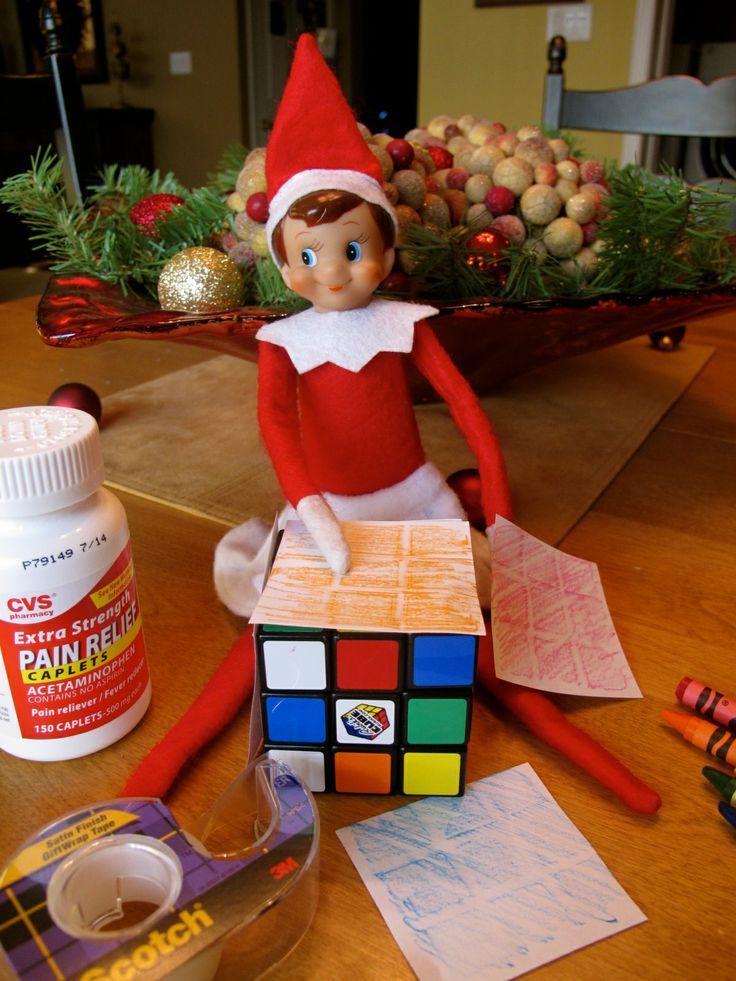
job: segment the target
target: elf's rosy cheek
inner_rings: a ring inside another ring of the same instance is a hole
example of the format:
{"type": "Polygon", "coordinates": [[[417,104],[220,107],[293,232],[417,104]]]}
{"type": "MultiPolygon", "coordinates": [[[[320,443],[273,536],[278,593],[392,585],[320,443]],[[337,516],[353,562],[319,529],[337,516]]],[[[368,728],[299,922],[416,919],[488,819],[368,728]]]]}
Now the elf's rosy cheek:
{"type": "Polygon", "coordinates": [[[353,281],[368,285],[373,284],[372,288],[384,279],[383,267],[383,263],[376,261],[361,261],[363,262],[351,266],[351,270],[353,281]]]}
{"type": "Polygon", "coordinates": [[[303,266],[296,266],[291,269],[288,284],[290,288],[301,295],[303,295],[305,291],[309,291],[314,285],[314,272],[311,268],[303,266]]]}

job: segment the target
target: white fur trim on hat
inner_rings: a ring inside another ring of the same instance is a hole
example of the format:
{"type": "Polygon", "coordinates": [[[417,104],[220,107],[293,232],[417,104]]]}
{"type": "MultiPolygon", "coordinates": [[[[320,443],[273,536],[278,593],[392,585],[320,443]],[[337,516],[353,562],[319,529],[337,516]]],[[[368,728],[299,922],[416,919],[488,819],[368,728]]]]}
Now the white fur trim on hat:
{"type": "Polygon", "coordinates": [[[395,227],[398,231],[396,215],[381,186],[375,179],[360,171],[344,169],[311,169],[298,172],[285,182],[274,195],[269,204],[269,216],[266,226],[267,241],[272,256],[278,267],[280,263],[272,248],[272,237],[274,229],[285,215],[292,204],[301,198],[316,191],[329,190],[339,190],[354,193],[366,201],[382,207],[391,217],[395,227]]]}

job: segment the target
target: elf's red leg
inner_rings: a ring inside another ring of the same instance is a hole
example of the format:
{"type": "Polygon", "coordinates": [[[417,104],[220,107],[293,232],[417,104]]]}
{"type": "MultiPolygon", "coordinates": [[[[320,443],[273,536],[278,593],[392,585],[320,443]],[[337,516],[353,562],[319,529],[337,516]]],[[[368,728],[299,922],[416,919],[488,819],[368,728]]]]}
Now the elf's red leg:
{"type": "Polygon", "coordinates": [[[171,786],[182,767],[232,720],[242,705],[252,695],[255,669],[253,635],[253,628],[249,625],[235,642],[198,697],[179,721],[147,755],[139,765],[120,793],[121,797],[146,797],[163,798],[171,786]]]}
{"type": "Polygon", "coordinates": [[[500,680],[495,674],[490,626],[487,622],[488,635],[479,639],[478,681],[539,738],[557,750],[615,794],[633,810],[643,813],[655,813],[662,803],[659,795],[637,778],[608,751],[586,733],[569,721],[545,695],[538,691],[500,680]]]}

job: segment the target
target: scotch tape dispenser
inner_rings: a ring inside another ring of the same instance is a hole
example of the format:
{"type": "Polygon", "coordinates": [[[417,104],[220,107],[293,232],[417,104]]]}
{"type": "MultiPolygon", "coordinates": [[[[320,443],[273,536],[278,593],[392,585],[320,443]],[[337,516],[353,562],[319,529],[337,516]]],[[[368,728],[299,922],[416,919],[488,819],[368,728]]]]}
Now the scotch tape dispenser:
{"type": "Polygon", "coordinates": [[[168,977],[177,981],[208,981],[213,977],[256,979],[289,954],[309,927],[317,904],[319,827],[318,814],[311,793],[281,761],[261,757],[249,765],[190,831],[182,829],[167,807],[159,799],[119,799],[96,804],[65,816],[33,835],[11,858],[0,875],[0,969],[0,975],[32,981],[134,981],[168,977]]]}

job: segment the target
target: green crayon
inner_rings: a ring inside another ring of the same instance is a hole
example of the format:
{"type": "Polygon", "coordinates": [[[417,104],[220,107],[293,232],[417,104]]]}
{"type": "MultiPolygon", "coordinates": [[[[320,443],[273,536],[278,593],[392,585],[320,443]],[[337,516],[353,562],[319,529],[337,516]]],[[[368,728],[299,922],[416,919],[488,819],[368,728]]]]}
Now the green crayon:
{"type": "Polygon", "coordinates": [[[736,806],[736,778],[730,777],[722,771],[712,767],[707,766],[702,769],[702,773],[729,805],[736,806]]]}

